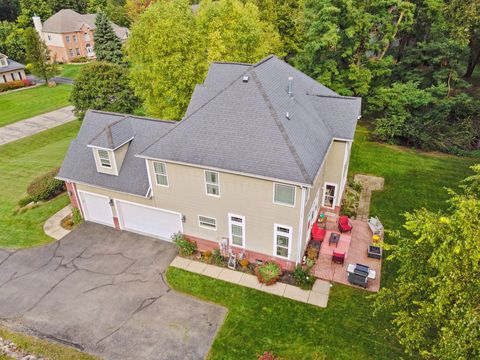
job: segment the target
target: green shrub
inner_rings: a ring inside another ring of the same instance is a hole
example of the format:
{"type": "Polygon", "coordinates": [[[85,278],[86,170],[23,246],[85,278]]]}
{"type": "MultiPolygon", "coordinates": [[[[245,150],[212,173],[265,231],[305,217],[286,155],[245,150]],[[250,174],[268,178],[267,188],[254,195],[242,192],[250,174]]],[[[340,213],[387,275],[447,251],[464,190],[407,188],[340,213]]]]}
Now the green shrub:
{"type": "Polygon", "coordinates": [[[64,191],[64,182],[60,180],[54,179],[60,169],[56,168],[48,172],[35,178],[30,184],[27,189],[27,194],[31,197],[33,201],[50,200],[64,191]]]}
{"type": "Polygon", "coordinates": [[[78,208],[73,208],[72,215],[73,224],[75,225],[79,225],[79,224],[83,223],[83,219],[80,212],[78,208]]]}
{"type": "Polygon", "coordinates": [[[83,56],[78,56],[76,57],[75,57],[71,59],[70,58],[70,63],[86,63],[88,61],[87,57],[83,56]]]}
{"type": "Polygon", "coordinates": [[[193,254],[194,254],[197,249],[197,245],[196,242],[188,240],[184,235],[179,232],[172,235],[172,239],[173,241],[177,246],[179,250],[180,255],[185,256],[189,256],[193,254]]]}
{"type": "Polygon", "coordinates": [[[219,249],[217,248],[213,250],[212,255],[213,263],[218,266],[221,266],[223,263],[223,258],[221,254],[219,249]]]}
{"type": "Polygon", "coordinates": [[[22,208],[23,207],[27,205],[33,201],[34,201],[34,198],[32,196],[28,195],[22,198],[18,201],[18,206],[22,208]]]}
{"type": "Polygon", "coordinates": [[[268,285],[274,284],[278,279],[282,273],[280,265],[275,262],[271,261],[259,266],[258,265],[255,269],[256,274],[259,281],[268,285]]]}
{"type": "Polygon", "coordinates": [[[312,267],[308,265],[305,269],[300,265],[298,265],[295,269],[294,274],[293,274],[296,285],[305,290],[311,290],[316,279],[315,277],[311,275],[311,271],[312,267]]]}

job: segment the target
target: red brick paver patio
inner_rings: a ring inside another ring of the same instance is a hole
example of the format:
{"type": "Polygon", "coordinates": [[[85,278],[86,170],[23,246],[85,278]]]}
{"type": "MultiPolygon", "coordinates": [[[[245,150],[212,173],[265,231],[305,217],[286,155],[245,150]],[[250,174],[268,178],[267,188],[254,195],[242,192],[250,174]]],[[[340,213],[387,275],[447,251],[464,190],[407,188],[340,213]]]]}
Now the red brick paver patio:
{"type": "Polygon", "coordinates": [[[349,264],[354,264],[359,263],[367,266],[371,269],[376,271],[376,279],[368,279],[368,283],[367,290],[375,292],[379,290],[380,286],[381,264],[381,260],[370,258],[366,255],[368,247],[371,243],[372,234],[366,221],[356,220],[351,220],[353,227],[352,233],[345,233],[340,235],[340,239],[337,247],[332,243],[329,247],[329,239],[332,231],[337,232],[339,230],[328,230],[325,239],[322,244],[319,257],[317,263],[314,268],[314,275],[318,278],[343,284],[353,286],[348,282],[346,269],[349,264]],[[344,252],[346,255],[344,265],[331,262],[333,251],[344,252]]]}

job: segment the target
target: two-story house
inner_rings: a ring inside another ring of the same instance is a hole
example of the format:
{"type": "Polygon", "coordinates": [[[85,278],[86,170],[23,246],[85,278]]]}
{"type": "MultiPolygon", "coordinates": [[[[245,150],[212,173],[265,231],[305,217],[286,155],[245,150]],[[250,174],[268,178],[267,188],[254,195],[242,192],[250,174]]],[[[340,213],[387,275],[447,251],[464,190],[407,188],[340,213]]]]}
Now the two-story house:
{"type": "Polygon", "coordinates": [[[24,72],[25,67],[24,65],[14,61],[10,59],[4,54],[0,53],[0,83],[5,83],[13,81],[23,80],[26,79],[25,70],[24,72]]]}
{"type": "MultiPolygon", "coordinates": [[[[95,30],[95,26],[96,14],[80,14],[70,9],[62,9],[42,23],[41,19],[37,15],[32,18],[36,30],[49,48],[52,58],[56,58],[58,62],[69,63],[73,58],[84,57],[91,59],[95,58],[93,34],[95,30]]],[[[123,42],[127,39],[129,32],[127,28],[111,23],[114,31],[118,38],[123,42]]]]}
{"type": "Polygon", "coordinates": [[[361,99],[341,96],[277,58],[271,56],[256,64],[226,63],[212,63],[204,84],[196,86],[185,116],[180,122],[168,121],[91,110],[87,112],[78,136],[71,144],[57,177],[65,181],[73,205],[78,207],[86,220],[129,231],[140,233],[168,241],[173,233],[180,231],[197,242],[200,249],[212,249],[222,243],[235,251],[244,253],[250,261],[275,259],[286,268],[292,269],[301,260],[313,223],[321,209],[338,212],[346,182],[351,148],[357,121],[360,115],[361,99]]]}

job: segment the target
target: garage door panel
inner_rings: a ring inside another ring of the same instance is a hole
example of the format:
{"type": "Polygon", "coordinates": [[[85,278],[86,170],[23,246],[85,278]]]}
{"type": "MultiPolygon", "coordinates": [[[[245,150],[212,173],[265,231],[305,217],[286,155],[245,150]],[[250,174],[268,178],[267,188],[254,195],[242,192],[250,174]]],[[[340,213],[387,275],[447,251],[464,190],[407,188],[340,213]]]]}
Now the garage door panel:
{"type": "Polygon", "coordinates": [[[169,212],[161,209],[153,208],[127,202],[117,200],[117,210],[120,222],[124,230],[126,230],[170,240],[171,235],[182,230],[181,214],[169,212]]]}
{"type": "Polygon", "coordinates": [[[111,207],[109,203],[109,199],[103,196],[90,193],[83,192],[79,192],[80,197],[86,221],[94,222],[109,226],[114,226],[113,217],[111,207]]]}

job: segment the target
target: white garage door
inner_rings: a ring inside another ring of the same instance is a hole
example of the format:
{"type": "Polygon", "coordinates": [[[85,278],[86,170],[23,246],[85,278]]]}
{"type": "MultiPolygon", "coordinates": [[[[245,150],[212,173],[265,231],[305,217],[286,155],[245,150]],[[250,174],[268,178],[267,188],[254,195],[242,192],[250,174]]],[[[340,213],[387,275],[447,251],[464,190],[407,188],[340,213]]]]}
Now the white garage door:
{"type": "Polygon", "coordinates": [[[98,223],[109,226],[113,227],[114,226],[112,210],[109,202],[109,198],[105,196],[79,191],[79,194],[85,218],[85,220],[98,223]]]}
{"type": "Polygon", "coordinates": [[[177,232],[182,232],[183,228],[181,218],[181,214],[160,209],[118,200],[116,200],[116,207],[121,228],[126,230],[160,238],[167,240],[171,240],[171,235],[177,232]]]}

